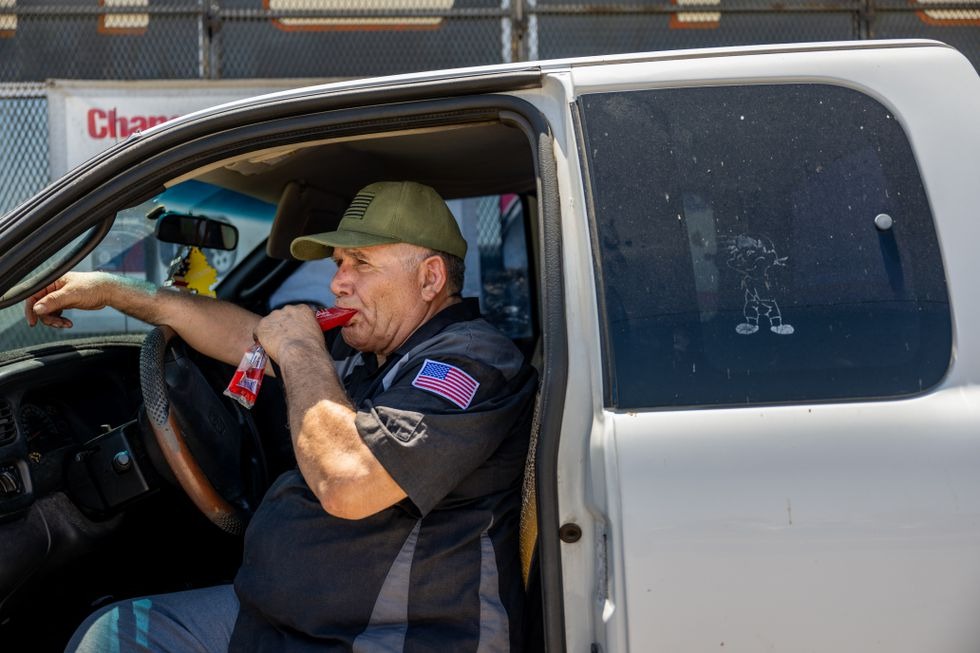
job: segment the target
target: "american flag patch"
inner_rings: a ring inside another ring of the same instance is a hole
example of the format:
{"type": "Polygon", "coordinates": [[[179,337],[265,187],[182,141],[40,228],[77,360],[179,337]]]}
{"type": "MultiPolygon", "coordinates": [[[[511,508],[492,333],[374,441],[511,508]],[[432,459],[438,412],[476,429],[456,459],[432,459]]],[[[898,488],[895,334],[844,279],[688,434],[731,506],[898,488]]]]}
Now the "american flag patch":
{"type": "Polygon", "coordinates": [[[474,379],[459,368],[448,364],[426,359],[421,369],[411,384],[421,389],[427,390],[447,399],[464,409],[468,408],[480,384],[474,379]]]}

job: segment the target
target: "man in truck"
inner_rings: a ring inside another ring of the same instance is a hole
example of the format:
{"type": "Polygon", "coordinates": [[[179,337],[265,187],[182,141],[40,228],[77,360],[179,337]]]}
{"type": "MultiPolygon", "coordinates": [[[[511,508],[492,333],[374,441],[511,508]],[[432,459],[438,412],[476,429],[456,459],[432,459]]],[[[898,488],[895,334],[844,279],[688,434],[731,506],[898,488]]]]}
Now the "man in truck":
{"type": "Polygon", "coordinates": [[[102,273],[69,273],[27,301],[27,320],[62,329],[72,326],[62,310],[112,307],[149,323],[171,326],[192,348],[233,365],[255,340],[264,347],[284,385],[297,468],[281,475],[266,494],[246,531],[243,563],[232,584],[118,602],[93,613],[73,635],[68,651],[139,651],[516,650],[520,645],[522,591],[517,544],[520,481],[527,449],[536,376],[511,341],[481,318],[476,300],[460,298],[466,244],[448,207],[432,188],[411,182],[378,182],[358,192],[335,231],[297,238],[290,249],[297,259],[333,258],[338,269],[330,285],[338,306],[357,310],[329,352],[312,312],[307,306],[288,306],[262,317],[229,303],[158,288],[102,273]]]}

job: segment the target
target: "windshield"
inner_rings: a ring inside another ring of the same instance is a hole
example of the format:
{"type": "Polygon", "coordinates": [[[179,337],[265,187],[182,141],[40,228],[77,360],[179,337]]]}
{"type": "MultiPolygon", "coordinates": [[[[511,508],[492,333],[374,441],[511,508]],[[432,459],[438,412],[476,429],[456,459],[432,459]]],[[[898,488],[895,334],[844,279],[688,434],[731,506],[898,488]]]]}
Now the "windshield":
{"type": "MultiPolygon", "coordinates": [[[[187,255],[187,250],[183,246],[159,241],[154,235],[154,223],[146,215],[161,206],[172,211],[181,211],[232,224],[239,229],[238,247],[230,251],[211,249],[201,250],[208,263],[215,271],[215,282],[209,285],[213,291],[242,258],[266,239],[275,211],[274,205],[196,181],[189,181],[172,188],[152,200],[117,213],[113,226],[101,243],[73,268],[80,271],[97,270],[120,274],[161,285],[167,281],[168,274],[175,257],[187,255]]],[[[29,327],[24,317],[24,304],[20,303],[0,310],[0,352],[46,343],[54,343],[81,338],[145,332],[153,327],[112,309],[97,311],[68,311],[64,314],[75,323],[71,329],[55,329],[42,326],[29,327]]],[[[68,244],[30,275],[37,275],[67,256],[89,232],[68,244]]]]}
{"type": "MultiPolygon", "coordinates": [[[[214,280],[209,286],[214,289],[267,237],[277,210],[274,205],[213,185],[192,180],[173,187],[151,201],[119,212],[104,240],[75,267],[76,271],[97,270],[124,275],[159,285],[167,284],[172,261],[184,261],[186,251],[182,246],[160,241],[154,235],[154,222],[146,218],[149,213],[158,214],[162,205],[166,210],[205,217],[234,225],[240,234],[235,250],[200,250],[215,274],[201,275],[214,280]]],[[[516,194],[451,199],[447,202],[470,245],[465,262],[466,282],[462,295],[479,298],[484,316],[513,339],[529,339],[533,333],[522,201],[516,194]]],[[[151,326],[112,309],[93,311],[66,311],[65,315],[75,324],[71,329],[52,329],[41,325],[31,328],[25,323],[23,302],[0,311],[0,353],[41,344],[149,331],[151,326]]],[[[328,281],[335,269],[330,259],[303,263],[265,301],[269,309],[296,302],[332,306],[333,300],[328,281]]],[[[50,261],[62,261],[77,243],[68,244],[50,261]]]]}

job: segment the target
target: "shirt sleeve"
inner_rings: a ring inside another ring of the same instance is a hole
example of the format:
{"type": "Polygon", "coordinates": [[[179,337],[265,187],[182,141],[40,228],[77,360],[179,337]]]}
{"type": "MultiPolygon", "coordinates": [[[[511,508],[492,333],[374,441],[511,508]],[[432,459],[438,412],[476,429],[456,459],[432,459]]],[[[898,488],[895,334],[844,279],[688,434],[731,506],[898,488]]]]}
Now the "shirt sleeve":
{"type": "Polygon", "coordinates": [[[469,475],[486,461],[514,429],[517,422],[525,412],[529,394],[533,397],[533,384],[524,373],[509,381],[495,368],[467,358],[450,356],[416,361],[402,370],[388,389],[359,407],[356,425],[363,440],[392,477],[406,493],[421,517],[427,514],[469,475]],[[461,371],[479,384],[469,404],[462,408],[460,398],[438,385],[427,387],[427,375],[419,376],[429,360],[461,371]]]}

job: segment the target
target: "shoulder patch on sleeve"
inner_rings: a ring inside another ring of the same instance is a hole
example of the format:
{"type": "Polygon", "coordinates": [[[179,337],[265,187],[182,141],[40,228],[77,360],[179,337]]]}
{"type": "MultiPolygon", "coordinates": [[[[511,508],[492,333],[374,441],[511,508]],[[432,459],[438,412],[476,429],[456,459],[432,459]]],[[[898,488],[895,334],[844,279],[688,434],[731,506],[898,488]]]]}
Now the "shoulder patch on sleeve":
{"type": "Polygon", "coordinates": [[[412,382],[412,386],[434,393],[447,399],[463,409],[467,409],[481,384],[461,369],[452,365],[430,359],[425,359],[424,364],[412,382]]]}

